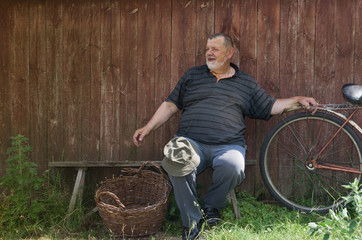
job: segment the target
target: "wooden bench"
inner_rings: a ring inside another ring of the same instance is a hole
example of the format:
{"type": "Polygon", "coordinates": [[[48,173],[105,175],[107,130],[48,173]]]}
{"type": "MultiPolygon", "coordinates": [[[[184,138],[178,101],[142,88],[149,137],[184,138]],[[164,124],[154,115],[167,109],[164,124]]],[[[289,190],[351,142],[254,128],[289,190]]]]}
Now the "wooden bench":
{"type": "MultiPolygon", "coordinates": [[[[72,194],[68,209],[68,214],[74,210],[77,199],[82,200],[85,181],[85,173],[88,168],[93,168],[122,167],[120,168],[129,167],[139,167],[144,163],[139,161],[127,161],[107,162],[103,162],[99,161],[95,162],[80,161],[78,162],[49,162],[49,167],[54,168],[58,167],[65,168],[77,168],[77,174],[72,194]]],[[[239,208],[237,204],[237,200],[236,195],[233,189],[228,195],[228,200],[232,203],[234,212],[236,219],[241,217],[239,208]]],[[[149,161],[152,163],[157,165],[161,165],[161,161],[149,161]]],[[[255,164],[255,161],[247,161],[245,165],[251,165],[255,164]]],[[[96,206],[89,214],[97,211],[96,206]]]]}
{"type": "MultiPolygon", "coordinates": [[[[82,200],[85,181],[85,173],[88,168],[96,168],[119,167],[123,168],[126,167],[140,167],[143,162],[137,161],[129,161],[105,162],[97,161],[93,162],[85,161],[81,161],[77,162],[49,162],[49,167],[53,168],[57,167],[68,168],[77,168],[77,175],[74,186],[71,198],[68,209],[68,213],[73,212],[77,199],[82,200]]],[[[159,161],[150,161],[156,165],[160,165],[162,163],[159,161]]]]}

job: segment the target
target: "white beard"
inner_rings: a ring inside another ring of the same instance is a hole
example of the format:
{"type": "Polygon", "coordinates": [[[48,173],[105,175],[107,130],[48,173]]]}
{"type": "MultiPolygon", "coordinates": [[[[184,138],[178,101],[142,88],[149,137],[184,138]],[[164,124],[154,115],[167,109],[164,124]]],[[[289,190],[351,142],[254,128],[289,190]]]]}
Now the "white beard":
{"type": "Polygon", "coordinates": [[[213,71],[224,65],[227,60],[227,57],[225,56],[222,62],[214,61],[216,62],[209,62],[207,57],[206,59],[206,63],[209,69],[213,71]]]}

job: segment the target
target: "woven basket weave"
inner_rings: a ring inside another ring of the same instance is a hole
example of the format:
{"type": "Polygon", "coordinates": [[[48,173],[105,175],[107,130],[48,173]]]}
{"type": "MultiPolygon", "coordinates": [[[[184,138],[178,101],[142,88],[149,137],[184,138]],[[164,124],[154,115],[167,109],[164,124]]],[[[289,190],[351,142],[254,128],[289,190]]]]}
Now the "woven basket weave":
{"type": "Polygon", "coordinates": [[[130,237],[134,237],[150,235],[156,233],[162,226],[168,210],[168,199],[172,187],[166,175],[160,167],[149,162],[145,162],[138,170],[133,168],[124,169],[118,178],[108,179],[101,183],[95,195],[95,199],[99,213],[107,227],[117,236],[130,237]],[[159,172],[144,169],[149,164],[156,168],[159,172]]]}

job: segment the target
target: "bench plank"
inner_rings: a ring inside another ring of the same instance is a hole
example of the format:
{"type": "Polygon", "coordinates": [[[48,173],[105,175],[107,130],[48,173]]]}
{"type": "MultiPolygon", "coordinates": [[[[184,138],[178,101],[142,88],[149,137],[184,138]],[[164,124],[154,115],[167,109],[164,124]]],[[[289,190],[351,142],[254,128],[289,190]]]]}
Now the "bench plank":
{"type": "MultiPolygon", "coordinates": [[[[109,162],[97,161],[91,162],[83,161],[80,161],[76,162],[49,162],[48,165],[50,167],[72,167],[77,168],[98,167],[140,167],[143,163],[144,162],[138,161],[125,161],[109,162]]],[[[157,165],[161,165],[161,161],[148,161],[157,165]]]]}
{"type": "MultiPolygon", "coordinates": [[[[74,162],[65,161],[63,162],[49,162],[48,165],[50,167],[72,167],[77,168],[98,167],[139,167],[145,162],[139,161],[114,161],[110,162],[96,161],[77,161],[79,162],[74,161],[74,162]]],[[[246,160],[246,165],[254,165],[256,164],[256,160],[246,160]]],[[[161,165],[162,161],[148,161],[156,165],[161,165]]]]}

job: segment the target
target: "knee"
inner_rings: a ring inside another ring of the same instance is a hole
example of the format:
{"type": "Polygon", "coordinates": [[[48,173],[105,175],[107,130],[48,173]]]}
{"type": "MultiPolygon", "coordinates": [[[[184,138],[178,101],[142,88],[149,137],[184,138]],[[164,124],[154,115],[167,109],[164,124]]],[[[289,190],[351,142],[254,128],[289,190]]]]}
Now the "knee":
{"type": "Polygon", "coordinates": [[[234,168],[234,170],[230,172],[232,173],[230,174],[233,180],[232,181],[234,184],[236,186],[242,183],[245,178],[245,175],[243,170],[242,169],[238,169],[234,168]]]}
{"type": "Polygon", "coordinates": [[[224,162],[216,167],[214,170],[218,169],[217,171],[226,178],[230,179],[238,185],[239,184],[243,181],[245,177],[244,170],[244,165],[239,163],[231,162],[224,162]]]}
{"type": "Polygon", "coordinates": [[[244,166],[243,162],[239,161],[224,161],[219,164],[220,169],[224,172],[230,175],[230,176],[239,175],[241,174],[244,175],[244,166]]]}

